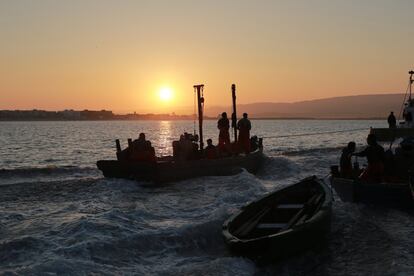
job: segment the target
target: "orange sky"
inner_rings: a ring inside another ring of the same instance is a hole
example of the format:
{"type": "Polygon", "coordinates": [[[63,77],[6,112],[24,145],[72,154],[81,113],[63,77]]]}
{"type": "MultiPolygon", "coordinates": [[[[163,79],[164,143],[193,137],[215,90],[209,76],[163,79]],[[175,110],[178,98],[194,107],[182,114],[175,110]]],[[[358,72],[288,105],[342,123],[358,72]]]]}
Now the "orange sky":
{"type": "Polygon", "coordinates": [[[408,70],[414,67],[414,57],[412,53],[413,37],[410,32],[414,2],[406,0],[335,1],[331,0],[299,1],[235,1],[109,1],[105,0],[65,1],[22,1],[0,1],[0,109],[109,109],[118,112],[187,112],[193,103],[193,84],[205,83],[206,105],[227,105],[231,103],[230,84],[237,83],[239,103],[262,102],[287,102],[345,95],[383,93],[404,93],[407,84],[408,70]],[[158,90],[166,85],[174,91],[174,98],[168,102],[159,101],[158,90]]]}

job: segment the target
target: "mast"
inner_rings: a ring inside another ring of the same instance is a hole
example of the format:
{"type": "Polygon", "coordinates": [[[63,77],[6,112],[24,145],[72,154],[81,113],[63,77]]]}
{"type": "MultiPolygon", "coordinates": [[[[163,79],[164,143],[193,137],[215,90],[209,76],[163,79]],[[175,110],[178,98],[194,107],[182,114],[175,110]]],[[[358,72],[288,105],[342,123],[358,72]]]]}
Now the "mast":
{"type": "Polygon", "coordinates": [[[232,103],[233,107],[232,120],[232,126],[234,130],[234,139],[237,144],[237,120],[236,103],[236,88],[235,84],[232,84],[231,88],[232,92],[232,103]]]}
{"type": "Polygon", "coordinates": [[[412,84],[414,80],[413,81],[413,77],[414,71],[412,70],[408,72],[410,75],[409,91],[409,101],[411,104],[412,94],[412,84]]]}
{"type": "Polygon", "coordinates": [[[194,85],[194,90],[197,95],[198,110],[199,130],[199,136],[200,146],[200,150],[203,150],[204,145],[203,140],[203,112],[204,102],[203,91],[204,85],[202,84],[200,85],[194,85]]]}

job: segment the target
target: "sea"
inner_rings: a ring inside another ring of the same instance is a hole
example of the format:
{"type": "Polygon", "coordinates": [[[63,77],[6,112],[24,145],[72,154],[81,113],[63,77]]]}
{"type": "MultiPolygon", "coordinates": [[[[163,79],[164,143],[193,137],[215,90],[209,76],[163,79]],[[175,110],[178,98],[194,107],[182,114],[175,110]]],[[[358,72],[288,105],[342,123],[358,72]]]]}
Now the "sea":
{"type": "MultiPolygon", "coordinates": [[[[350,141],[356,141],[358,149],[364,148],[370,127],[386,127],[386,121],[350,120],[252,120],[252,133],[263,138],[266,161],[256,176],[244,170],[237,175],[203,177],[156,186],[151,183],[117,179],[106,179],[96,167],[96,160],[115,159],[115,139],[120,139],[123,149],[129,138],[135,139],[143,131],[155,147],[157,155],[172,155],[172,142],[184,132],[194,132],[193,121],[76,121],[54,122],[0,122],[0,274],[13,275],[414,275],[414,212],[405,210],[342,202],[336,196],[334,201],[331,231],[325,242],[295,256],[264,265],[245,258],[232,255],[226,246],[221,233],[223,222],[248,202],[311,175],[326,179],[331,165],[338,164],[341,149],[350,141]]],[[[217,143],[218,135],[215,121],[205,121],[205,139],[211,138],[217,143]]],[[[362,164],[366,161],[360,158],[362,164]]]]}

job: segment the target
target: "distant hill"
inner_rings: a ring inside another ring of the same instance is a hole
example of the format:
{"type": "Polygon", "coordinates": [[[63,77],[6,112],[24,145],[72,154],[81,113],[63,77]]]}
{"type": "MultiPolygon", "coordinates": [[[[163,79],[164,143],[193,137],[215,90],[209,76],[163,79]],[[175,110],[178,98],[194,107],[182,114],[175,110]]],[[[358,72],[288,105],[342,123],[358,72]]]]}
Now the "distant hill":
{"type": "MultiPolygon", "coordinates": [[[[290,103],[273,103],[269,102],[246,104],[241,104],[237,106],[237,111],[240,116],[244,112],[248,112],[250,117],[261,118],[319,118],[323,119],[334,118],[340,119],[349,118],[386,118],[391,110],[398,116],[404,98],[404,94],[378,94],[376,95],[364,95],[337,97],[290,103]]],[[[230,114],[231,107],[206,107],[205,113],[206,115],[215,117],[222,112],[226,111],[230,114]]]]}

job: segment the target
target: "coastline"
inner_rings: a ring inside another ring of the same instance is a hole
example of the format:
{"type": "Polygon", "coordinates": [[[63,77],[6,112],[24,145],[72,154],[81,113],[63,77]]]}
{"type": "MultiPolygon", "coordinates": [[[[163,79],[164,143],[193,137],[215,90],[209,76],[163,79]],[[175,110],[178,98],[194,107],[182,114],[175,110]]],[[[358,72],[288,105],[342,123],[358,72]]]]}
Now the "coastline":
{"type": "MultiPolygon", "coordinates": [[[[159,118],[137,119],[121,119],[117,118],[111,119],[106,118],[104,119],[53,119],[47,118],[43,119],[37,118],[12,119],[6,119],[0,118],[0,122],[22,122],[29,121],[27,122],[36,121],[45,121],[43,122],[52,121],[62,122],[69,121],[191,121],[195,120],[191,118],[159,118]]],[[[322,121],[341,120],[345,121],[350,120],[360,121],[363,120],[386,120],[386,118],[372,117],[350,118],[328,118],[306,117],[267,117],[263,118],[259,117],[251,117],[250,120],[318,120],[322,121]]],[[[204,117],[204,120],[216,120],[219,118],[209,117],[204,117]]]]}

